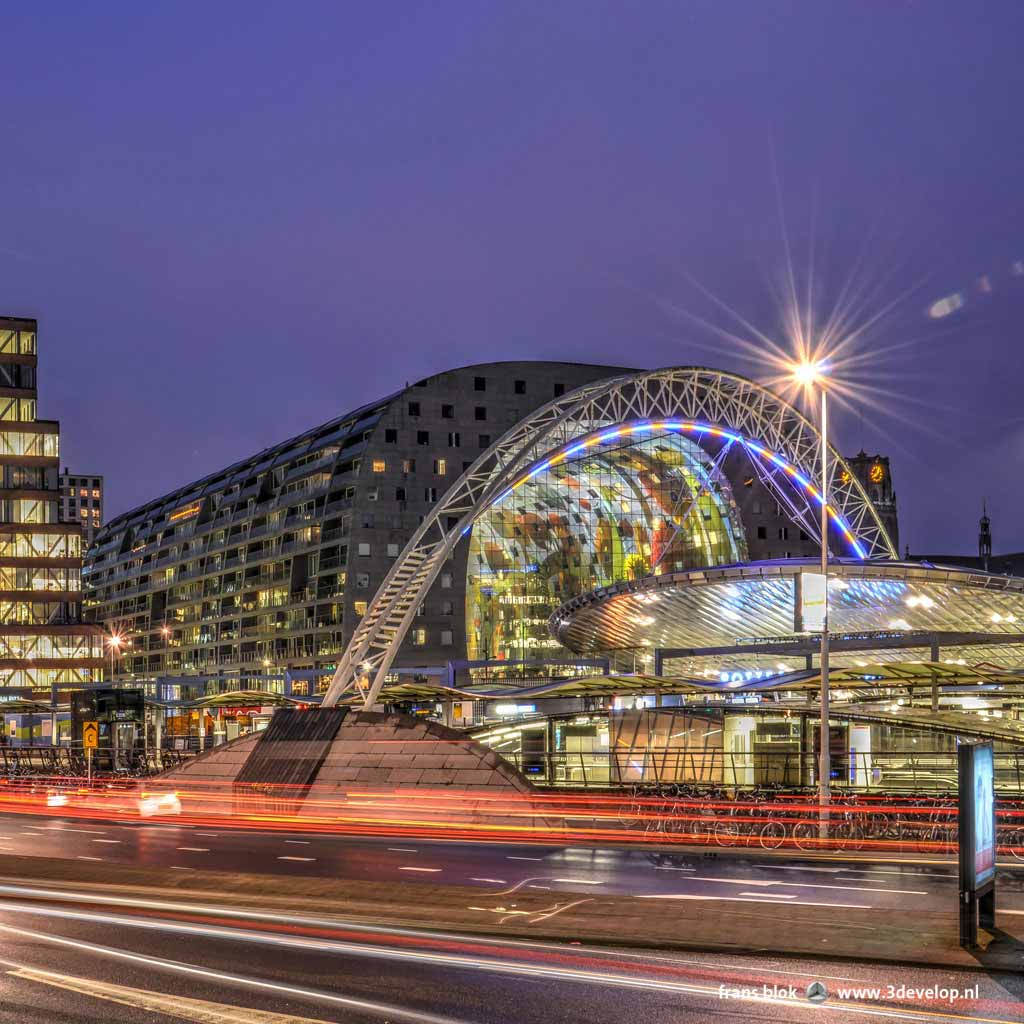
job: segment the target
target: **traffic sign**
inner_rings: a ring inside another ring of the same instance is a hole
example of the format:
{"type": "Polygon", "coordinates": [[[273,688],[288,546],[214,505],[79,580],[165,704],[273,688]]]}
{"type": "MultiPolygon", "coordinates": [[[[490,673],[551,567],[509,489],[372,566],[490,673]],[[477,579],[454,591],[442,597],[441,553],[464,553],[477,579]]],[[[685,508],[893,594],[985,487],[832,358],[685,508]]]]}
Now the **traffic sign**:
{"type": "Polygon", "coordinates": [[[98,723],[95,719],[82,722],[83,748],[87,750],[97,749],[98,745],[98,723]]]}

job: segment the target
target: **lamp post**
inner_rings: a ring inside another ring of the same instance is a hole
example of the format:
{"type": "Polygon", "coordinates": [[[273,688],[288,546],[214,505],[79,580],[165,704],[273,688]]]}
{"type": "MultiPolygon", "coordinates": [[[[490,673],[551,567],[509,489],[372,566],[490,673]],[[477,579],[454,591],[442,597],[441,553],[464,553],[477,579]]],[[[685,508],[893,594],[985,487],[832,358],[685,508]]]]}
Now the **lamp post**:
{"type": "Polygon", "coordinates": [[[819,833],[821,839],[827,839],[829,823],[830,785],[831,772],[829,734],[829,710],[830,700],[829,677],[829,644],[828,547],[828,452],[827,429],[827,390],[825,386],[826,368],[821,362],[804,361],[793,367],[793,380],[811,390],[817,385],[820,396],[820,434],[821,440],[820,473],[821,519],[820,524],[821,544],[820,548],[821,572],[824,579],[824,602],[819,661],[821,681],[818,779],[819,813],[819,833]]]}
{"type": "Polygon", "coordinates": [[[111,682],[113,682],[114,670],[115,653],[119,651],[124,639],[119,633],[112,633],[106,640],[110,654],[111,667],[110,670],[111,682]]]}

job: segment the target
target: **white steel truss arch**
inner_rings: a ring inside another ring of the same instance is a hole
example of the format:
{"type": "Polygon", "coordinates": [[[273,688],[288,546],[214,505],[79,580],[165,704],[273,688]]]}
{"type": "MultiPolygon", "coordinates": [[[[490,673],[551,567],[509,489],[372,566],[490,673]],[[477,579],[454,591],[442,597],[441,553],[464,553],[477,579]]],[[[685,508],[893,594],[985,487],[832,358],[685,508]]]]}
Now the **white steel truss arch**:
{"type": "MultiPolygon", "coordinates": [[[[527,469],[550,452],[597,430],[622,423],[680,417],[726,427],[776,453],[812,480],[820,453],[820,435],[812,423],[795,408],[762,385],[741,376],[701,367],[678,367],[622,376],[586,385],[541,407],[510,429],[460,477],[418,529],[392,567],[356,629],[338,665],[323,700],[324,707],[332,705],[351,688],[363,689],[367,707],[375,703],[400,644],[412,623],[418,607],[460,539],[467,534],[476,518],[503,496],[527,469]]],[[[861,484],[834,447],[830,447],[830,477],[827,490],[830,505],[841,515],[869,558],[899,558],[887,533],[861,484]]]]}

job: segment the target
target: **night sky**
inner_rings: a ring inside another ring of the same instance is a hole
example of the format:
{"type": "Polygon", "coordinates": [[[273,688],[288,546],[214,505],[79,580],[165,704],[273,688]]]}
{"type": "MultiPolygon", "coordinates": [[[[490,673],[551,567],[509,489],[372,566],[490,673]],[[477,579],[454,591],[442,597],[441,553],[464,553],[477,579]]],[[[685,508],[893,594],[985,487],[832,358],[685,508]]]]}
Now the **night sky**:
{"type": "Polygon", "coordinates": [[[861,322],[887,309],[858,341],[863,402],[837,424],[841,448],[891,455],[904,537],[915,552],[974,551],[982,496],[987,497],[998,551],[1024,549],[1020,335],[1024,304],[1022,3],[653,2],[245,3],[4,5],[3,132],[0,313],[40,318],[41,416],[62,420],[65,461],[76,471],[106,474],[108,517],[432,372],[467,363],[516,357],[652,366],[698,363],[764,374],[714,328],[740,328],[708,295],[781,340],[787,264],[802,283],[814,268],[814,305],[822,316],[847,284],[861,322]]]}

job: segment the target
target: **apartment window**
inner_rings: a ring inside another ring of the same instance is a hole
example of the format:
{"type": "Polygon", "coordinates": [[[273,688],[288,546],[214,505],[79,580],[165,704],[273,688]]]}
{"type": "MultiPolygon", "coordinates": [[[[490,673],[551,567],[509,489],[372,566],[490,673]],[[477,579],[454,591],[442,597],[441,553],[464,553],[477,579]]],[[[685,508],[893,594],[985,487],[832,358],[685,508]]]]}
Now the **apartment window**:
{"type": "Polygon", "coordinates": [[[426,606],[424,602],[418,605],[416,612],[417,617],[426,617],[426,606]]]}
{"type": "Polygon", "coordinates": [[[417,431],[417,445],[426,446],[430,443],[428,431],[417,431]]]}
{"type": "Polygon", "coordinates": [[[477,376],[478,377],[474,377],[474,390],[480,392],[486,391],[486,378],[477,376]]]}
{"type": "Polygon", "coordinates": [[[762,512],[762,507],[760,501],[756,501],[752,503],[751,509],[753,515],[760,515],[762,512]]]}
{"type": "Polygon", "coordinates": [[[565,392],[565,387],[564,383],[559,382],[555,382],[553,387],[553,391],[554,397],[561,397],[565,392]]]}
{"type": "Polygon", "coordinates": [[[487,434],[479,434],[479,448],[482,450],[488,449],[491,445],[491,435],[487,434]]]}
{"type": "Polygon", "coordinates": [[[526,384],[525,380],[514,380],[514,393],[518,395],[522,395],[526,394],[526,384]]]}
{"type": "Polygon", "coordinates": [[[424,489],[424,501],[430,503],[436,503],[438,499],[438,490],[434,487],[429,487],[424,489]]]}
{"type": "Polygon", "coordinates": [[[426,629],[421,627],[413,630],[413,643],[417,646],[424,646],[427,642],[427,633],[426,629]]]}
{"type": "Polygon", "coordinates": [[[355,573],[356,587],[360,589],[368,589],[369,587],[370,578],[368,573],[355,573]]]}
{"type": "Polygon", "coordinates": [[[448,437],[448,445],[450,448],[455,447],[460,447],[461,441],[460,432],[449,432],[448,437]]]}
{"type": "Polygon", "coordinates": [[[487,408],[482,406],[476,406],[474,412],[474,416],[477,421],[483,421],[487,419],[487,408]]]}
{"type": "Polygon", "coordinates": [[[358,544],[357,552],[359,556],[366,557],[371,554],[371,545],[367,542],[362,542],[358,544]]]}
{"type": "Polygon", "coordinates": [[[375,518],[373,512],[363,512],[361,519],[361,526],[365,529],[372,529],[375,525],[375,518]]]}
{"type": "Polygon", "coordinates": [[[453,419],[455,416],[454,406],[449,404],[443,404],[441,407],[441,414],[442,418],[453,419]]]}
{"type": "Polygon", "coordinates": [[[420,416],[420,403],[417,401],[410,401],[408,404],[408,415],[411,417],[416,417],[420,416]]]}
{"type": "Polygon", "coordinates": [[[377,501],[379,498],[379,487],[374,486],[366,488],[366,496],[368,501],[377,501]]]}
{"type": "Polygon", "coordinates": [[[442,458],[434,460],[433,467],[434,473],[438,475],[446,475],[447,464],[445,458],[442,458]]]}
{"type": "Polygon", "coordinates": [[[382,459],[374,459],[372,462],[372,472],[379,474],[386,472],[386,461],[382,459]]]}
{"type": "Polygon", "coordinates": [[[757,526],[757,538],[761,540],[767,540],[767,531],[766,527],[762,526],[757,526]]]}
{"type": "Polygon", "coordinates": [[[444,616],[450,616],[454,614],[454,602],[447,600],[441,603],[441,614],[444,616]]]}
{"type": "Polygon", "coordinates": [[[89,493],[88,489],[83,487],[84,488],[79,488],[79,497],[88,497],[88,493],[89,493]]]}
{"type": "Polygon", "coordinates": [[[799,531],[800,541],[807,541],[809,538],[808,534],[802,529],[799,531]]]}
{"type": "Polygon", "coordinates": [[[442,646],[451,646],[453,642],[453,631],[449,630],[442,630],[440,634],[440,641],[442,646]]]}
{"type": "Polygon", "coordinates": [[[364,599],[355,601],[353,606],[355,614],[360,617],[366,614],[367,607],[367,603],[364,599]]]}
{"type": "Polygon", "coordinates": [[[395,444],[398,440],[398,433],[397,429],[391,428],[387,428],[385,431],[385,443],[395,444]]]}
{"type": "Polygon", "coordinates": [[[402,473],[407,474],[415,472],[415,459],[409,458],[404,458],[402,461],[402,473]]]}
{"type": "Polygon", "coordinates": [[[403,502],[407,500],[406,497],[406,487],[397,487],[395,493],[395,500],[399,502],[403,502]]]}
{"type": "Polygon", "coordinates": [[[778,530],[778,539],[783,540],[788,540],[788,527],[780,527],[778,530]]]}
{"type": "Polygon", "coordinates": [[[441,574],[440,580],[442,589],[449,589],[452,587],[453,577],[452,573],[446,572],[441,574]]]}
{"type": "Polygon", "coordinates": [[[100,490],[96,488],[92,489],[92,497],[96,499],[100,498],[100,490]]]}
{"type": "Polygon", "coordinates": [[[399,545],[396,543],[387,543],[387,555],[390,557],[397,557],[399,553],[399,545]]]}

